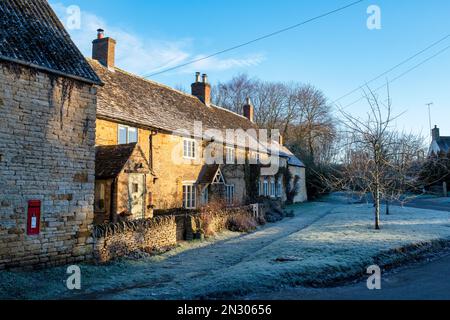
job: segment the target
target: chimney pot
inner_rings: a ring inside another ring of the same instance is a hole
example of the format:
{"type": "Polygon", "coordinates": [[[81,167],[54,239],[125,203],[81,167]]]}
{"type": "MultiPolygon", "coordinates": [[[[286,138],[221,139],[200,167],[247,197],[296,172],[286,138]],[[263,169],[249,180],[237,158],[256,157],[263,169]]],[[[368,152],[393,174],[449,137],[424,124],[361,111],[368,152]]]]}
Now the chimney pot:
{"type": "Polygon", "coordinates": [[[103,39],[104,37],[104,30],[102,29],[98,29],[97,32],[97,39],[103,39]]]}
{"type": "Polygon", "coordinates": [[[197,72],[196,75],[195,81],[191,86],[192,91],[192,95],[196,97],[206,105],[209,106],[211,103],[211,87],[208,81],[207,75],[205,74],[202,75],[202,81],[200,81],[200,72],[197,72]]]}

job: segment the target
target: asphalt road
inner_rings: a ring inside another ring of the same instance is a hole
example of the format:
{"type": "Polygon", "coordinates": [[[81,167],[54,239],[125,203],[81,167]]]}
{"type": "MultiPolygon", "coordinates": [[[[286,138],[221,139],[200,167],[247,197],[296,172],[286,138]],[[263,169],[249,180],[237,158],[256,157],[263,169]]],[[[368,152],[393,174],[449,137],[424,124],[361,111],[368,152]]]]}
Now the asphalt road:
{"type": "Polygon", "coordinates": [[[301,288],[290,288],[275,292],[264,292],[247,296],[244,298],[251,300],[276,300],[280,299],[287,300],[450,300],[450,254],[438,259],[430,262],[418,264],[401,268],[389,273],[382,275],[382,286],[381,290],[368,290],[366,284],[366,280],[351,285],[332,288],[321,289],[301,288]]]}

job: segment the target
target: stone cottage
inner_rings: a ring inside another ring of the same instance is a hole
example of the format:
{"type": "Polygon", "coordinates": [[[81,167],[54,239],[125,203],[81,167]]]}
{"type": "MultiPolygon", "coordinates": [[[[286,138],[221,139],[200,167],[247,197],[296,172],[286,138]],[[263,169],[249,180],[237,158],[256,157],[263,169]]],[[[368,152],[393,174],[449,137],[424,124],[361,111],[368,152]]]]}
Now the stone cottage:
{"type": "Polygon", "coordinates": [[[440,134],[440,130],[436,125],[432,131],[432,141],[429,150],[429,157],[443,157],[450,156],[450,136],[441,136],[440,134]]]}
{"type": "Polygon", "coordinates": [[[80,261],[90,258],[93,248],[90,228],[93,221],[95,159],[96,85],[100,85],[101,81],[74,44],[46,0],[1,0],[0,5],[0,269],[38,265],[45,266],[80,261]]]}
{"type": "MultiPolygon", "coordinates": [[[[249,167],[258,168],[259,159],[269,155],[271,151],[267,149],[262,155],[257,141],[253,148],[234,140],[231,144],[225,141],[226,131],[230,129],[238,131],[259,130],[253,120],[254,109],[249,100],[244,106],[244,115],[240,115],[211,104],[211,89],[207,75],[196,74],[192,89],[192,94],[187,94],[127,72],[115,67],[115,50],[117,43],[114,39],[105,36],[103,30],[99,28],[97,38],[93,42],[93,54],[90,63],[105,85],[98,90],[97,127],[96,143],[98,147],[137,144],[147,159],[153,180],[151,184],[146,186],[146,194],[139,194],[145,207],[160,209],[181,208],[194,209],[206,204],[214,199],[221,199],[230,205],[247,204],[253,198],[260,196],[286,200],[286,187],[297,190],[293,200],[298,202],[307,200],[304,164],[292,154],[282,143],[277,146],[281,164],[290,174],[273,174],[263,177],[259,173],[251,175],[249,167]],[[207,155],[225,160],[221,163],[207,161],[207,155]],[[254,165],[248,167],[249,160],[254,160],[254,165]],[[282,179],[290,177],[287,183],[282,179]]],[[[97,182],[96,187],[97,202],[103,203],[103,199],[98,199],[99,194],[104,195],[104,190],[110,191],[109,185],[105,188],[97,182]]],[[[100,180],[98,172],[103,169],[97,166],[97,176],[100,180]]],[[[119,209],[111,215],[120,214],[119,209]]],[[[129,206],[128,211],[133,209],[129,206]]]]}

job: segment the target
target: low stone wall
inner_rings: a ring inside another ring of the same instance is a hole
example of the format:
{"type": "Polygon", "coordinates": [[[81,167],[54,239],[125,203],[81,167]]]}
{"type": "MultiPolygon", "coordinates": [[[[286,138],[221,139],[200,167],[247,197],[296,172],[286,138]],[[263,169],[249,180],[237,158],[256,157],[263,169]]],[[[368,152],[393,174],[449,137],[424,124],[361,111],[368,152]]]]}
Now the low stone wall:
{"type": "Polygon", "coordinates": [[[195,235],[206,229],[209,231],[205,235],[207,236],[224,231],[227,227],[228,222],[231,217],[238,215],[253,215],[251,207],[241,207],[228,209],[224,211],[199,214],[194,212],[176,211],[178,214],[168,215],[168,213],[149,219],[122,222],[106,224],[95,226],[93,231],[94,243],[94,257],[97,262],[103,263],[138,252],[156,252],[166,250],[176,246],[177,242],[186,240],[189,241],[195,239],[195,235]]]}
{"type": "Polygon", "coordinates": [[[97,262],[102,263],[140,251],[151,252],[169,249],[177,244],[177,228],[176,217],[172,216],[159,217],[148,219],[111,224],[99,225],[94,228],[94,256],[97,262]]]}

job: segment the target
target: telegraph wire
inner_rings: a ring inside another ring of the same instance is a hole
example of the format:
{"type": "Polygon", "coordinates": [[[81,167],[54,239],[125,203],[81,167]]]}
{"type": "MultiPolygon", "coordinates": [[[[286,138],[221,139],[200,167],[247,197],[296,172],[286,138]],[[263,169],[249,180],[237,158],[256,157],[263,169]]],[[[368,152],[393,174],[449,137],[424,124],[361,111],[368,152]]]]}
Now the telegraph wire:
{"type": "MultiPolygon", "coordinates": [[[[450,49],[450,45],[449,45],[428,58],[415,65],[391,80],[387,81],[389,82],[373,90],[373,92],[376,92],[396,81],[413,71],[423,65],[429,61],[442,54],[448,50],[450,49]]],[[[344,110],[353,105],[359,102],[364,99],[366,97],[362,97],[357,100],[347,105],[342,108],[339,109],[344,110]]],[[[363,89],[363,86],[359,87],[363,89]]]]}
{"type": "Polygon", "coordinates": [[[152,73],[148,75],[144,76],[144,78],[147,78],[163,74],[167,72],[182,68],[189,65],[206,60],[219,55],[223,54],[260,41],[277,35],[291,30],[312,22],[323,18],[347,9],[367,0],[359,0],[354,2],[353,2],[346,5],[333,10],[314,17],[299,23],[279,30],[265,35],[241,44],[228,48],[206,56],[201,58],[195,59],[185,63],[172,67],[166,69],[161,71],[152,73]]]}
{"type": "Polygon", "coordinates": [[[412,60],[418,56],[432,48],[441,43],[450,37],[450,34],[447,34],[447,35],[435,42],[418,52],[404,60],[403,61],[384,72],[360,86],[351,91],[346,94],[335,100],[330,104],[334,105],[337,102],[364,88],[367,85],[379,79],[388,74],[394,70],[412,60]]]}

